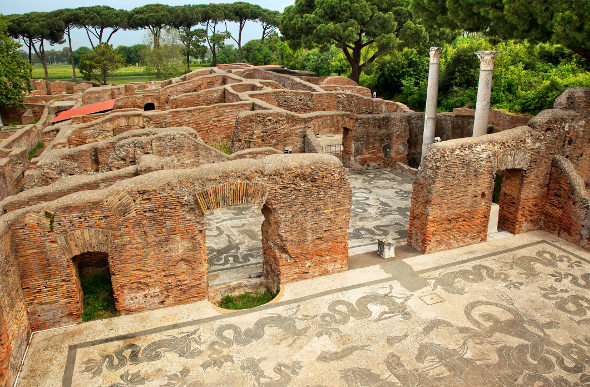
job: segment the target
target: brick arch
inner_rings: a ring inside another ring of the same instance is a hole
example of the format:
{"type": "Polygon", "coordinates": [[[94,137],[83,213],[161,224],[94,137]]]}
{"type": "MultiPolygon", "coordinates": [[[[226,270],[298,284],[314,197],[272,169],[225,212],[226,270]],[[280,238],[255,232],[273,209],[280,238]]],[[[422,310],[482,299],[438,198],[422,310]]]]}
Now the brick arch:
{"type": "Polygon", "coordinates": [[[61,245],[67,259],[70,259],[75,256],[88,252],[98,252],[109,253],[112,241],[112,231],[98,228],[87,228],[70,231],[64,235],[61,245]]]}
{"type": "Polygon", "coordinates": [[[239,204],[264,204],[268,196],[268,187],[264,184],[253,182],[248,182],[238,181],[217,185],[195,193],[196,201],[199,208],[203,214],[224,207],[239,204]]]}
{"type": "MultiPolygon", "coordinates": [[[[69,313],[77,322],[81,321],[81,317],[83,310],[83,300],[84,296],[81,284],[81,276],[78,258],[86,256],[84,259],[88,259],[88,253],[105,253],[109,269],[111,266],[111,255],[112,233],[110,230],[95,228],[86,228],[71,231],[65,234],[60,242],[70,271],[70,275],[72,280],[67,286],[75,301],[69,303],[70,307],[69,313]]],[[[113,285],[113,292],[117,300],[117,294],[115,285],[113,285]]],[[[96,259],[95,254],[93,254],[91,259],[96,259]]]]}

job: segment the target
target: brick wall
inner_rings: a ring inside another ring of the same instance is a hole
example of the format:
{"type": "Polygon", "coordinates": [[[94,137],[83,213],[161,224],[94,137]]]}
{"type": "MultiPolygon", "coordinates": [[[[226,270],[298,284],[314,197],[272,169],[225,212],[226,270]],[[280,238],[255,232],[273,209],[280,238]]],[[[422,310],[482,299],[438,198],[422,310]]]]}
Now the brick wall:
{"type": "Polygon", "coordinates": [[[304,152],[304,142],[305,132],[310,129],[315,133],[319,132],[321,128],[336,128],[351,127],[355,124],[352,116],[336,112],[319,112],[301,115],[284,111],[263,111],[246,112],[239,115],[235,124],[235,129],[231,140],[232,152],[249,148],[272,147],[281,150],[285,147],[291,147],[293,151],[299,153],[304,152]]]}
{"type": "Polygon", "coordinates": [[[133,166],[114,171],[91,175],[80,175],[64,177],[55,184],[48,186],[37,183],[34,188],[27,189],[24,191],[6,198],[0,202],[0,213],[4,213],[41,203],[48,201],[52,201],[64,196],[81,191],[101,189],[109,186],[118,181],[124,180],[138,175],[137,166],[133,166]]]}
{"type": "Polygon", "coordinates": [[[343,151],[343,159],[346,166],[353,168],[362,168],[366,166],[381,167],[394,166],[397,161],[406,162],[408,147],[407,143],[408,133],[407,126],[398,124],[404,121],[397,118],[396,113],[379,115],[358,115],[335,112],[319,112],[307,114],[301,114],[277,111],[255,111],[241,114],[237,119],[236,126],[232,140],[232,152],[253,147],[272,147],[281,150],[285,147],[291,147],[294,153],[305,152],[305,134],[309,129],[315,134],[343,134],[343,128],[350,128],[352,145],[343,151]]]}
{"type": "Polygon", "coordinates": [[[560,131],[566,128],[565,135],[566,137],[562,146],[562,150],[561,154],[567,158],[573,165],[575,169],[585,183],[586,189],[590,191],[590,88],[579,88],[567,89],[563,94],[556,99],[554,109],[545,110],[540,113],[529,122],[530,127],[543,131],[547,130],[560,131]]]}
{"type": "MultiPolygon", "coordinates": [[[[234,129],[237,116],[241,112],[249,111],[252,107],[252,102],[241,102],[237,103],[213,105],[163,111],[150,111],[146,112],[140,111],[116,112],[73,129],[69,136],[67,146],[73,147],[104,140],[128,130],[147,128],[160,128],[185,126],[195,129],[206,143],[213,143],[230,140],[234,129]]],[[[67,144],[59,145],[55,146],[63,146],[67,144]]]]}
{"type": "Polygon", "coordinates": [[[187,128],[164,128],[162,129],[147,129],[127,131],[113,138],[72,148],[52,150],[44,154],[25,174],[25,188],[29,189],[50,184],[66,176],[110,171],[125,168],[137,164],[141,156],[148,154],[165,158],[165,169],[194,167],[207,163],[225,161],[228,156],[205,144],[193,129],[187,128]]]}
{"type": "Polygon", "coordinates": [[[304,81],[296,77],[258,69],[248,69],[234,72],[235,74],[247,79],[251,79],[268,80],[277,82],[281,87],[292,90],[314,91],[318,92],[323,90],[318,86],[304,81]]]}
{"type": "Polygon", "coordinates": [[[350,139],[351,143],[343,149],[343,160],[346,166],[355,169],[361,169],[367,167],[385,167],[394,168],[397,162],[407,162],[407,156],[408,148],[407,141],[409,134],[407,126],[402,113],[395,113],[389,115],[367,116],[369,115],[358,116],[353,126],[349,127],[350,131],[350,139]]]}
{"type": "Polygon", "coordinates": [[[428,253],[486,241],[487,229],[495,174],[500,171],[506,171],[507,181],[506,187],[502,187],[499,224],[514,234],[540,228],[546,197],[552,155],[556,152],[563,134],[558,132],[542,133],[527,127],[521,127],[490,135],[452,140],[431,145],[431,149],[424,159],[413,187],[408,238],[408,245],[419,251],[428,253]]]}
{"type": "Polygon", "coordinates": [[[543,229],[584,248],[590,250],[590,196],[584,186],[584,182],[577,173],[572,163],[566,158],[562,156],[555,156],[553,160],[546,207],[543,216],[543,229]]]}
{"type": "Polygon", "coordinates": [[[124,97],[117,98],[113,107],[113,110],[128,109],[144,109],[146,104],[150,103],[154,104],[155,109],[160,109],[159,94],[158,92],[154,91],[155,92],[123,96],[124,97]]]}
{"type": "MultiPolygon", "coordinates": [[[[488,120],[489,124],[501,130],[510,129],[519,126],[527,125],[527,124],[531,117],[530,116],[515,114],[504,112],[500,110],[494,109],[490,109],[488,120]]],[[[454,108],[453,113],[460,115],[464,115],[475,116],[475,110],[468,108],[454,108]]]]}
{"type": "MultiPolygon", "coordinates": [[[[450,113],[439,113],[437,116],[435,132],[435,137],[440,137],[442,141],[468,137],[472,137],[473,121],[473,116],[450,113]]],[[[422,146],[424,125],[424,112],[412,112],[405,115],[409,129],[408,148],[408,162],[411,167],[417,168],[420,164],[422,150],[422,146]]]]}
{"type": "Polygon", "coordinates": [[[5,224],[1,224],[0,229],[0,288],[2,292],[0,299],[0,386],[5,387],[12,386],[18,372],[22,358],[26,349],[30,328],[18,270],[12,248],[9,232],[5,224]]]}
{"type": "Polygon", "coordinates": [[[419,251],[432,252],[485,241],[494,178],[497,172],[503,171],[498,228],[514,233],[519,233],[543,228],[587,248],[590,225],[588,218],[588,193],[585,179],[588,175],[589,135],[590,88],[567,89],[556,101],[555,108],[543,111],[529,121],[530,127],[520,127],[475,138],[464,138],[432,144],[429,151],[425,156],[413,188],[408,239],[408,244],[419,251]]]}
{"type": "Polygon", "coordinates": [[[226,102],[225,97],[225,87],[218,87],[214,88],[196,92],[183,94],[169,98],[169,109],[194,107],[197,106],[204,106],[214,104],[222,103],[226,102]]]}
{"type": "Polygon", "coordinates": [[[117,310],[127,313],[201,300],[207,296],[207,276],[204,211],[198,199],[198,192],[215,192],[206,199],[217,204],[209,209],[230,203],[234,195],[243,195],[237,202],[260,202],[264,196],[265,221],[263,227],[264,270],[271,287],[277,288],[282,283],[345,270],[348,256],[347,233],[350,214],[351,192],[343,168],[336,158],[326,155],[274,155],[258,160],[240,160],[208,165],[193,169],[155,172],[117,183],[103,190],[88,191],[83,195],[72,195],[9,213],[2,218],[10,224],[14,255],[20,266],[20,276],[32,329],[36,330],[80,321],[81,295],[76,272],[72,258],[86,252],[105,252],[108,256],[117,310]],[[249,190],[243,187],[260,187],[249,190]]]}

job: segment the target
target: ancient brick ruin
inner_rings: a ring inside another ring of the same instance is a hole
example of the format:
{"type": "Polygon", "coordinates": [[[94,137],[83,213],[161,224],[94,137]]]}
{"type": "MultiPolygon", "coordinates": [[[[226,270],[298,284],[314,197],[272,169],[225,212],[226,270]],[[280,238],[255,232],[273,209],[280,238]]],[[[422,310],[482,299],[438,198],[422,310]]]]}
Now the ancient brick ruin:
{"type": "Polygon", "coordinates": [[[422,163],[413,191],[408,240],[408,244],[418,251],[433,252],[485,241],[487,237],[488,224],[495,175],[503,171],[503,180],[499,203],[500,209],[498,228],[515,234],[541,228],[590,250],[590,198],[588,194],[590,150],[590,88],[569,89],[556,100],[554,109],[544,111],[529,121],[528,125],[485,136],[459,139],[432,144],[422,163]]]}
{"type": "Polygon", "coordinates": [[[0,386],[13,382],[31,331],[79,322],[82,309],[80,273],[90,267],[109,266],[117,310],[128,313],[203,300],[208,294],[205,214],[216,209],[246,203],[262,205],[262,241],[264,277],[268,287],[276,291],[282,284],[348,269],[348,234],[352,193],[344,169],[397,168],[415,176],[407,244],[419,251],[429,252],[485,241],[495,174],[503,171],[499,228],[516,233],[542,228],[588,249],[590,245],[590,130],[589,125],[590,89],[571,89],[558,99],[553,110],[542,112],[523,127],[501,131],[490,126],[488,135],[470,139],[474,118],[471,114],[441,113],[436,116],[435,136],[443,141],[430,145],[421,165],[424,114],[411,111],[401,103],[371,98],[370,91],[343,77],[306,77],[254,68],[201,69],[168,81],[96,87],[87,84],[51,83],[52,95],[46,95],[44,82],[37,83],[22,112],[2,112],[40,120],[13,133],[0,144],[0,207],[4,213],[0,222],[0,287],[3,293],[0,305],[0,386]],[[114,99],[114,109],[49,125],[59,111],[114,99]],[[30,161],[26,154],[41,140],[46,145],[42,153],[30,161]],[[227,143],[232,152],[228,155],[210,146],[227,143]]]}

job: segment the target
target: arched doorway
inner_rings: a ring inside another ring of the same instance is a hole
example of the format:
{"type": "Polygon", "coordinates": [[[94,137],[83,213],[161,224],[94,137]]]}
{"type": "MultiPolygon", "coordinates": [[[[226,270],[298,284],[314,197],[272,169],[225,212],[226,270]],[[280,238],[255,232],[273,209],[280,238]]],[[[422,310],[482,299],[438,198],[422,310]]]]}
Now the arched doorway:
{"type": "Polygon", "coordinates": [[[246,203],[217,209],[206,214],[205,219],[207,225],[206,232],[206,242],[208,273],[208,282],[210,294],[210,299],[217,299],[220,292],[224,294],[224,289],[232,287],[256,290],[262,290],[264,279],[263,271],[262,228],[264,217],[261,210],[263,205],[246,203]]]}
{"type": "Polygon", "coordinates": [[[206,224],[205,241],[208,272],[208,298],[214,302],[218,301],[221,295],[231,293],[238,293],[241,289],[254,290],[263,288],[267,285],[263,270],[264,260],[262,245],[262,226],[266,216],[261,210],[269,192],[264,184],[245,182],[233,182],[215,186],[197,193],[196,198],[206,224]]]}
{"type": "Polygon", "coordinates": [[[76,273],[76,286],[78,291],[81,315],[82,321],[88,321],[112,317],[118,315],[115,305],[110,269],[109,265],[108,254],[103,252],[85,252],[72,257],[72,261],[74,265],[76,273]]]}
{"type": "Polygon", "coordinates": [[[149,102],[144,105],[144,111],[150,111],[155,110],[155,104],[153,102],[149,102]]]}

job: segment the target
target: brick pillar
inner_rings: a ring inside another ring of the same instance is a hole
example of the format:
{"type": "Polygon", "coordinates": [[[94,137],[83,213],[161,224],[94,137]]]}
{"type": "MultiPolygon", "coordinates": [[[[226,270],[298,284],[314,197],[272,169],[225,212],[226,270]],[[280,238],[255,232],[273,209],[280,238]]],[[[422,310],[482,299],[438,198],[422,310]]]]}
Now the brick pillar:
{"type": "Polygon", "coordinates": [[[422,149],[421,158],[423,158],[426,153],[429,144],[433,143],[435,134],[438,87],[439,80],[440,60],[442,49],[441,47],[430,47],[430,59],[428,81],[427,98],[426,103],[424,124],[422,149]]]}
{"type": "Polygon", "coordinates": [[[478,51],[474,53],[480,58],[480,72],[476,107],[473,130],[473,137],[475,137],[487,134],[488,120],[490,105],[492,83],[493,67],[495,57],[500,53],[497,51],[478,51]]]}

